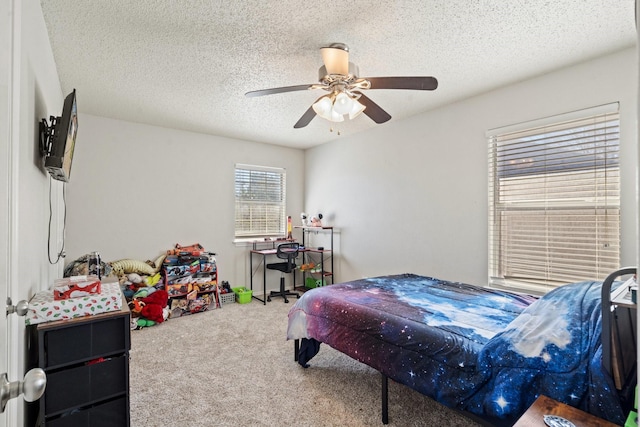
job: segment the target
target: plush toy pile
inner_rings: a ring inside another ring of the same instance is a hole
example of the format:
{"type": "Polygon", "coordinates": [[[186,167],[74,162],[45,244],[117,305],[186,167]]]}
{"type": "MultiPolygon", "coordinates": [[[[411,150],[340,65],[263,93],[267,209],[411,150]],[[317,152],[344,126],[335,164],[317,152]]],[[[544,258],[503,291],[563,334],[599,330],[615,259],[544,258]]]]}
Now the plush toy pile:
{"type": "MultiPolygon", "coordinates": [[[[162,263],[167,255],[163,254],[154,261],[142,261],[131,259],[122,259],[111,262],[101,262],[101,271],[103,271],[103,280],[107,277],[116,277],[120,285],[122,292],[126,299],[131,312],[131,329],[139,329],[160,323],[168,318],[169,312],[167,307],[168,295],[164,287],[161,274],[162,263]]],[[[66,265],[64,272],[65,277],[86,275],[89,255],[87,254],[66,265]]]]}
{"type": "Polygon", "coordinates": [[[132,317],[131,329],[139,329],[161,323],[167,319],[169,315],[169,310],[167,306],[168,299],[168,295],[162,284],[158,272],[153,276],[146,276],[143,280],[143,277],[136,273],[129,273],[125,282],[121,285],[129,306],[132,317]],[[155,286],[160,282],[160,288],[155,286]]]}
{"type": "Polygon", "coordinates": [[[165,255],[161,255],[154,261],[148,261],[144,262],[132,259],[122,259],[109,263],[112,270],[112,275],[117,276],[123,292],[130,308],[132,318],[131,329],[139,329],[161,323],[167,319],[169,314],[167,306],[168,295],[164,288],[160,271],[165,255]]]}
{"type": "MultiPolygon", "coordinates": [[[[171,317],[203,311],[219,306],[218,293],[222,291],[217,286],[217,271],[214,253],[207,252],[199,243],[187,246],[176,244],[174,248],[168,250],[154,261],[141,261],[133,259],[122,259],[111,262],[101,262],[101,269],[104,278],[109,276],[117,278],[131,312],[131,329],[139,329],[161,323],[171,317]]],[[[64,272],[65,277],[87,275],[89,255],[84,255],[66,266],[64,272]]]]}

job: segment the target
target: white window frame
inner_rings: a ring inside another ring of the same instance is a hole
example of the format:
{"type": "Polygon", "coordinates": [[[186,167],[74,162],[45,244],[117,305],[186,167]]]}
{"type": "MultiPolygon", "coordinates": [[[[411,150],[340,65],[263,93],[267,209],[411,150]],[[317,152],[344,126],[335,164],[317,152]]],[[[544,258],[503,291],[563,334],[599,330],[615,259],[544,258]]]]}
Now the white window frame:
{"type": "Polygon", "coordinates": [[[620,182],[619,159],[619,103],[605,105],[488,131],[489,163],[489,286],[539,293],[543,293],[563,284],[586,280],[601,280],[620,266],[620,182]]]}
{"type": "Polygon", "coordinates": [[[286,170],[282,168],[242,164],[236,164],[234,172],[235,216],[235,241],[248,240],[259,238],[284,236],[286,227],[286,170]]]}

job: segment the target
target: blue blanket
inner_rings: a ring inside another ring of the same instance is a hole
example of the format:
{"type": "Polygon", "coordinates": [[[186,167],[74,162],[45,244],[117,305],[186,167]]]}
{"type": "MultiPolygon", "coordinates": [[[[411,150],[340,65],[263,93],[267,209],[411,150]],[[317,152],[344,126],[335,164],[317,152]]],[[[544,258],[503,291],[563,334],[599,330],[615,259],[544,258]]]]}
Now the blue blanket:
{"type": "Polygon", "coordinates": [[[473,412],[502,417],[507,414],[524,412],[540,394],[576,407],[618,424],[625,423],[619,399],[611,378],[602,367],[601,322],[601,282],[582,282],[563,286],[550,292],[526,309],[502,332],[498,334],[487,343],[479,354],[478,363],[482,368],[485,381],[465,403],[465,407],[473,412]]]}
{"type": "Polygon", "coordinates": [[[323,342],[400,382],[448,406],[488,417],[516,418],[541,394],[572,405],[617,423],[623,420],[622,410],[611,380],[601,367],[600,324],[600,282],[583,282],[558,288],[540,299],[421,276],[407,274],[358,280],[314,289],[305,293],[290,310],[288,339],[311,338],[323,342]]]}

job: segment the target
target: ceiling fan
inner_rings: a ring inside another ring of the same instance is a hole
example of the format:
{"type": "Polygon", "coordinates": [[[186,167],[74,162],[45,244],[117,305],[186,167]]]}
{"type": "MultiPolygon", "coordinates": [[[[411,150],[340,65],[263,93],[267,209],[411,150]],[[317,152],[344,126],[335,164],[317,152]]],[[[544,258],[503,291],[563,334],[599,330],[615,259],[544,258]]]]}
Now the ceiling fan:
{"type": "Polygon", "coordinates": [[[324,65],[319,70],[319,83],[281,87],[247,92],[245,96],[254,97],[296,91],[315,89],[322,89],[329,93],[317,99],[302,116],[293,128],[301,128],[307,126],[316,115],[334,122],[342,122],[347,115],[351,120],[363,113],[377,123],[383,123],[389,120],[391,116],[362,92],[366,90],[379,89],[434,90],[438,87],[437,79],[433,77],[368,77],[364,78],[358,77],[358,67],[349,60],[349,49],[347,45],[342,43],[335,43],[320,49],[324,65]]]}

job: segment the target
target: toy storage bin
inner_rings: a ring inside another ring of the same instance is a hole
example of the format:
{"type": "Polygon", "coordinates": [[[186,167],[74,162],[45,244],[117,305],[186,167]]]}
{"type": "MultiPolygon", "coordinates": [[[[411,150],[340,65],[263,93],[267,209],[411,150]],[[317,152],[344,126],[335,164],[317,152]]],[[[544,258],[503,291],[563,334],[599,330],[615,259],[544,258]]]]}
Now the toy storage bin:
{"type": "Polygon", "coordinates": [[[326,286],[326,281],[323,279],[316,279],[312,277],[307,277],[305,281],[305,287],[308,289],[312,289],[317,287],[326,286]]]}
{"type": "Polygon", "coordinates": [[[243,304],[250,303],[252,298],[252,290],[249,290],[244,287],[237,287],[232,289],[236,297],[236,302],[240,303],[238,304],[243,304]]]}
{"type": "Polygon", "coordinates": [[[226,293],[221,293],[219,294],[220,300],[221,305],[223,305],[231,303],[235,303],[236,299],[236,295],[235,292],[228,292],[226,293]]]}

